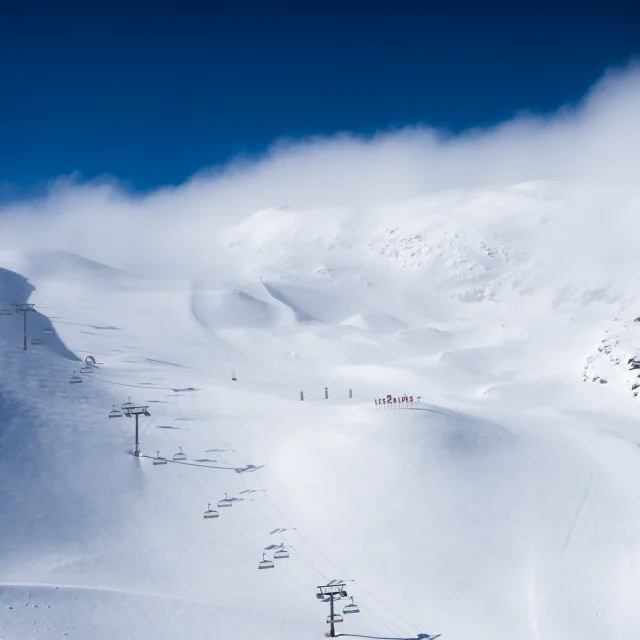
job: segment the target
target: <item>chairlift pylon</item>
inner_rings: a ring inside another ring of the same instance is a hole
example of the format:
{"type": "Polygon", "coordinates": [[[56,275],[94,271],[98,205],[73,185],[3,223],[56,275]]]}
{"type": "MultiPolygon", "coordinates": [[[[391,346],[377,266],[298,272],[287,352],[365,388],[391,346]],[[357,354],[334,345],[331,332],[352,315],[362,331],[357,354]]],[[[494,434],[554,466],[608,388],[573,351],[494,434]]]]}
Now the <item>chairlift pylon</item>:
{"type": "Polygon", "coordinates": [[[353,614],[361,612],[358,605],[354,603],[354,599],[355,598],[351,597],[351,603],[347,605],[343,608],[343,614],[353,614]]]}
{"type": "Polygon", "coordinates": [[[112,410],[109,414],[109,418],[121,418],[122,416],[122,412],[118,410],[117,410],[115,405],[113,405],[113,409],[112,410]]]}
{"type": "Polygon", "coordinates": [[[207,509],[204,513],[204,518],[206,519],[213,518],[217,518],[220,516],[219,515],[218,511],[211,509],[211,505],[209,503],[207,509]]]}
{"type": "Polygon", "coordinates": [[[217,505],[219,508],[226,507],[231,507],[233,506],[233,502],[228,497],[226,492],[225,494],[225,498],[218,501],[217,505]]]}
{"type": "Polygon", "coordinates": [[[83,382],[82,377],[79,376],[78,377],[74,371],[70,380],[70,384],[78,384],[83,382]]]}
{"type": "Polygon", "coordinates": [[[286,559],[290,557],[289,551],[282,544],[282,547],[274,552],[274,559],[286,559]]]}
{"type": "Polygon", "coordinates": [[[258,569],[270,569],[275,567],[273,566],[275,566],[273,561],[266,558],[266,554],[264,552],[263,554],[263,559],[259,564],[258,569]]]}
{"type": "Polygon", "coordinates": [[[187,455],[183,453],[181,448],[180,446],[180,451],[173,456],[173,460],[176,461],[183,461],[187,459],[187,455]]]}
{"type": "Polygon", "coordinates": [[[157,455],[153,460],[153,465],[160,465],[167,464],[167,460],[159,455],[159,451],[157,451],[157,455]]]}

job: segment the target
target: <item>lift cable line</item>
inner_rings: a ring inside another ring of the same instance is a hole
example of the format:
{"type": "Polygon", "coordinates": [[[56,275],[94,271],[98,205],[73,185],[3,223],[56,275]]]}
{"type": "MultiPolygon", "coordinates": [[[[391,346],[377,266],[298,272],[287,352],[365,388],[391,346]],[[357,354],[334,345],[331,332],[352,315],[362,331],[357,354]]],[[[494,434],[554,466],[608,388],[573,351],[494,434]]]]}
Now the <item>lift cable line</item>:
{"type": "MultiPolygon", "coordinates": [[[[200,423],[208,431],[217,439],[224,443],[227,446],[231,446],[230,443],[225,440],[208,425],[202,418],[199,413],[195,404],[195,398],[192,394],[193,407],[200,423]]],[[[366,611],[376,618],[386,627],[391,631],[395,633],[396,631],[391,628],[390,624],[405,635],[410,635],[399,627],[375,612],[367,609],[359,609],[366,611]]],[[[328,577],[298,551],[295,555],[301,561],[311,569],[320,575],[323,579],[328,580],[328,577]]],[[[363,587],[358,585],[360,588],[401,619],[408,623],[410,626],[414,626],[378,598],[377,598],[363,587]]],[[[337,568],[333,562],[332,562],[323,554],[308,540],[297,530],[298,535],[315,551],[334,567],[337,568]]],[[[165,464],[168,462],[175,462],[170,459],[164,458],[157,453],[155,459],[155,464],[165,464]]],[[[113,410],[109,415],[109,418],[122,417],[122,412],[118,411],[114,405],[113,410]]],[[[267,499],[275,509],[281,517],[284,517],[281,511],[273,501],[267,494],[267,499]]],[[[129,398],[129,401],[123,405],[123,410],[131,409],[135,406],[129,398]]],[[[98,380],[122,386],[141,386],[139,385],[127,385],[109,380],[101,380],[99,377],[98,380]]],[[[242,534],[248,540],[250,539],[231,522],[227,521],[237,532],[242,534]]],[[[259,508],[260,514],[268,521],[272,520],[259,508]]],[[[189,430],[197,439],[204,443],[204,442],[193,430],[189,430]]],[[[282,568],[290,577],[298,582],[297,578],[282,568]]],[[[71,382],[82,382],[82,378],[78,376],[76,379],[74,374],[75,379],[71,382]]],[[[245,511],[245,515],[249,516],[252,521],[253,519],[255,524],[258,524],[256,520],[245,511]]],[[[260,487],[262,483],[258,474],[256,474],[260,487]]],[[[229,500],[227,504],[229,506],[233,506],[233,501],[229,500]]],[[[305,588],[313,591],[309,586],[302,583],[305,588]]],[[[246,460],[247,459],[238,452],[239,457],[246,460]]],[[[358,623],[361,627],[366,629],[366,627],[360,623],[358,623]]],[[[154,392],[162,388],[155,387],[154,392]]],[[[172,437],[171,439],[177,447],[177,444],[172,437]]],[[[154,456],[150,456],[152,460],[154,460],[154,456]]],[[[139,448],[137,453],[140,455],[139,448]]],[[[235,449],[231,449],[231,451],[236,451],[235,449]]],[[[243,478],[243,484],[246,486],[243,478]]],[[[355,611],[350,611],[351,613],[355,613],[355,611]]],[[[203,468],[201,472],[205,472],[203,468]]],[[[346,613],[349,611],[345,611],[342,613],[346,613]]],[[[265,491],[263,487],[261,490],[265,491]]]]}
{"type": "MultiPolygon", "coordinates": [[[[110,418],[122,417],[124,411],[124,415],[127,415],[126,411],[130,411],[128,417],[136,414],[132,411],[136,406],[130,400],[122,406],[123,411],[118,410],[114,405],[112,410],[109,414],[110,418]]],[[[327,576],[309,561],[309,559],[304,557],[305,556],[298,551],[295,555],[301,561],[309,568],[319,574],[323,579],[328,580],[327,576]]],[[[199,414],[195,405],[195,398],[191,397],[194,401],[194,409],[196,413],[201,424],[209,431],[218,439],[222,441],[225,445],[230,446],[230,444],[225,440],[217,433],[204,421],[202,419],[199,414]]],[[[150,456],[155,465],[161,464],[159,465],[165,464],[173,461],[170,459],[164,458],[157,453],[155,457],[150,456]]],[[[224,499],[220,502],[223,502],[224,506],[233,506],[233,499],[228,499],[226,495],[224,499]]],[[[385,625],[385,619],[381,616],[376,614],[374,611],[369,612],[375,617],[379,619],[386,627],[390,629],[386,623],[385,625]]],[[[268,522],[272,523],[271,519],[259,508],[260,513],[268,522]]],[[[256,524],[259,526],[259,524],[254,517],[252,517],[249,513],[245,511],[245,515],[249,517],[256,524]]],[[[74,378],[72,382],[81,382],[82,378],[74,374],[74,378]]],[[[282,555],[278,552],[278,556],[283,559],[289,555],[286,551],[282,553],[282,555]]],[[[203,440],[199,437],[198,437],[196,433],[191,430],[188,430],[199,440],[205,444],[203,440]]],[[[280,511],[270,498],[269,501],[276,509],[281,516],[282,516],[280,511]]],[[[216,516],[212,514],[206,514],[210,519],[211,517],[215,518],[216,516]]],[[[234,526],[229,522],[238,533],[243,533],[234,526]]],[[[295,577],[287,571],[285,571],[291,578],[295,579],[295,577]]],[[[104,382],[110,382],[113,384],[119,384],[114,381],[110,381],[104,380],[104,382]]],[[[311,587],[304,585],[305,587],[312,591],[311,587]]],[[[177,447],[177,444],[173,438],[171,439],[177,447]]],[[[244,456],[238,454],[240,458],[244,459],[244,456]]],[[[144,407],[141,407],[143,415],[144,413],[144,407]]],[[[182,451],[180,451],[180,456],[181,457],[186,454],[181,455],[182,451]]],[[[313,545],[309,545],[317,551],[319,551],[313,547],[313,545]]],[[[137,385],[125,385],[128,386],[139,386],[137,385]]],[[[365,628],[363,624],[358,625],[365,628]]],[[[310,543],[305,538],[305,542],[310,543]]],[[[150,415],[148,412],[148,410],[146,415],[150,415]]],[[[262,484],[258,478],[260,485],[262,484]]],[[[243,480],[243,484],[246,485],[243,480]]],[[[246,537],[246,534],[242,534],[246,537]]],[[[153,390],[158,390],[157,388],[153,390]]],[[[196,466],[201,466],[200,464],[196,466]]],[[[139,416],[141,413],[138,413],[139,416]]],[[[204,468],[202,471],[204,472],[204,468]]],[[[139,454],[139,448],[138,451],[139,454]]],[[[261,490],[264,491],[264,489],[261,490]]],[[[209,509],[206,510],[209,511],[209,509]]]]}
{"type": "MultiPolygon", "coordinates": [[[[122,411],[118,410],[114,405],[112,413],[111,411],[108,417],[122,417],[123,414],[130,418],[133,414],[136,418],[136,423],[137,423],[139,415],[145,415],[150,416],[148,410],[148,406],[138,406],[133,403],[130,400],[122,406],[122,411]],[[135,412],[136,408],[139,412],[135,412]],[[120,413],[120,415],[116,414],[120,413]]],[[[194,409],[202,426],[219,440],[224,443],[225,446],[231,446],[230,444],[211,428],[211,426],[202,419],[195,403],[195,398],[192,394],[192,398],[194,405],[194,409]]],[[[375,612],[361,606],[358,610],[367,612],[377,619],[386,627],[390,630],[392,630],[389,625],[393,625],[398,631],[400,628],[375,612]],[[386,621],[390,624],[385,624],[386,621]]],[[[321,575],[322,573],[310,562],[308,558],[304,558],[299,552],[295,553],[296,557],[303,562],[307,566],[321,575]]],[[[229,525],[245,538],[249,543],[255,544],[255,541],[253,541],[240,529],[236,525],[227,519],[224,523],[229,525]]],[[[305,542],[328,562],[335,567],[334,563],[324,556],[312,543],[302,536],[301,532],[297,532],[305,542]]],[[[297,582],[306,589],[308,589],[313,592],[313,589],[308,585],[302,582],[283,567],[280,567],[289,577],[297,582]]],[[[396,612],[393,611],[389,606],[385,604],[361,586],[360,587],[386,608],[403,620],[408,623],[405,619],[396,612]]],[[[268,501],[270,502],[272,507],[276,510],[281,517],[284,517],[282,513],[273,500],[267,495],[268,501]]],[[[102,380],[98,378],[101,382],[106,382],[122,386],[142,386],[140,385],[128,385],[109,380],[102,380]]],[[[184,477],[182,473],[178,473],[187,484],[191,485],[192,490],[193,489],[204,498],[200,492],[184,477]]],[[[262,491],[265,491],[258,473],[255,474],[262,491]]],[[[196,438],[202,442],[204,442],[193,430],[189,430],[196,438]]],[[[159,454],[156,454],[157,459],[167,460],[167,462],[174,462],[170,459],[162,458],[159,454]]],[[[233,506],[233,499],[230,499],[225,495],[226,500],[223,502],[229,501],[229,506],[233,506]]],[[[366,626],[357,621],[358,626],[370,631],[366,626]]],[[[263,517],[268,521],[271,519],[259,509],[263,517]]],[[[136,441],[137,447],[136,447],[138,456],[140,456],[139,443],[136,441]]],[[[343,611],[343,613],[356,613],[356,610],[348,611],[343,611]]],[[[155,388],[149,390],[157,391],[164,388],[155,388]]],[[[244,456],[238,452],[238,456],[244,460],[244,456]]],[[[78,376],[78,382],[82,382],[82,378],[78,376]]],[[[171,439],[177,447],[177,444],[171,437],[171,439]]],[[[89,376],[95,380],[97,379],[93,376],[89,376]]],[[[136,440],[138,441],[138,434],[136,434],[136,440]]],[[[237,451],[234,449],[228,449],[231,451],[237,451]]],[[[211,508],[207,504],[208,508],[207,511],[211,508]]],[[[250,515],[246,512],[245,510],[245,515],[250,515]]],[[[322,579],[327,579],[324,575],[322,579]]],[[[338,622],[337,617],[334,622],[338,622]]],[[[404,635],[410,635],[405,633],[403,629],[404,635]]],[[[252,521],[256,518],[251,517],[252,521]]],[[[153,460],[154,456],[150,456],[153,460]]],[[[256,521],[255,524],[259,524],[256,521]]],[[[246,484],[244,483],[246,488],[246,484]]]]}
{"type": "MultiPolygon", "coordinates": [[[[365,611],[373,617],[377,618],[384,626],[394,634],[397,632],[384,622],[384,618],[371,611],[365,609],[361,609],[356,605],[353,606],[347,605],[343,611],[343,615],[349,613],[356,613],[361,611],[365,611]]],[[[224,528],[228,525],[245,539],[252,547],[257,544],[256,540],[251,538],[240,528],[229,519],[225,519],[222,523],[224,528]]],[[[279,568],[291,579],[307,590],[314,594],[314,589],[300,580],[294,575],[278,563],[279,568]]],[[[273,560],[280,560],[290,557],[288,552],[282,543],[279,545],[279,550],[274,553],[273,560]]],[[[178,473],[182,480],[201,497],[206,499],[199,489],[178,469],[178,473]]],[[[263,554],[263,560],[259,565],[258,569],[274,568],[275,564],[263,554]]],[[[219,518],[218,512],[212,509],[209,502],[203,518],[219,518]]],[[[356,624],[367,632],[373,635],[373,631],[359,621],[354,621],[356,624]]],[[[297,558],[310,568],[317,570],[303,557],[296,553],[297,558]]],[[[177,446],[177,444],[174,439],[170,434],[164,434],[169,436],[170,440],[177,446]]],[[[233,499],[229,499],[228,494],[225,494],[225,498],[233,505],[233,499]]],[[[261,528],[260,524],[251,516],[251,520],[261,528]]],[[[149,438],[155,449],[156,443],[153,438],[149,438]]],[[[401,635],[406,636],[410,635],[402,630],[401,635]]],[[[210,477],[205,474],[207,481],[211,482],[210,477]]],[[[323,575],[323,579],[329,581],[329,578],[323,575]]],[[[247,512],[243,512],[247,515],[251,515],[247,512]]]]}

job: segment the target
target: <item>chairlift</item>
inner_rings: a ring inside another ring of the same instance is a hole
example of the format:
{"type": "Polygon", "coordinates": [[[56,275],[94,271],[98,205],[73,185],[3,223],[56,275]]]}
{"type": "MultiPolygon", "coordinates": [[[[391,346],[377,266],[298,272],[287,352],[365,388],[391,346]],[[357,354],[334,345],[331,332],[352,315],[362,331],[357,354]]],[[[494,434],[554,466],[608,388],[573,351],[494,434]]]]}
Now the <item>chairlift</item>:
{"type": "Polygon", "coordinates": [[[220,500],[217,504],[218,508],[225,507],[229,507],[233,506],[233,504],[232,500],[228,498],[227,493],[225,493],[225,498],[220,500]]]}
{"type": "Polygon", "coordinates": [[[266,554],[264,552],[263,554],[263,559],[259,564],[258,569],[270,569],[275,567],[273,566],[275,566],[273,561],[266,558],[266,554]]]}
{"type": "Polygon", "coordinates": [[[85,366],[80,369],[81,373],[85,374],[92,373],[93,373],[93,368],[89,366],[85,366]]]}
{"type": "Polygon", "coordinates": [[[31,340],[31,345],[38,346],[43,345],[44,343],[43,339],[41,338],[36,334],[31,340]]]}
{"type": "Polygon", "coordinates": [[[111,410],[109,414],[109,418],[121,418],[122,416],[122,412],[116,409],[115,405],[113,405],[113,409],[111,410]]]}
{"type": "Polygon", "coordinates": [[[220,516],[219,515],[218,511],[214,510],[211,509],[211,505],[209,504],[208,503],[208,508],[204,513],[204,518],[206,519],[213,518],[217,518],[220,516]]]}
{"type": "Polygon", "coordinates": [[[173,456],[173,460],[176,461],[183,461],[187,459],[187,455],[183,453],[181,448],[180,446],[180,451],[173,456]]]}
{"type": "Polygon", "coordinates": [[[157,451],[157,455],[153,460],[153,465],[160,465],[167,464],[167,460],[164,458],[159,456],[159,451],[157,451]]]}
{"type": "Polygon", "coordinates": [[[361,612],[358,605],[354,603],[354,599],[355,598],[351,597],[351,604],[346,605],[343,609],[343,614],[353,614],[361,612]]]}
{"type": "Polygon", "coordinates": [[[12,315],[12,310],[8,308],[1,308],[0,310],[0,314],[1,316],[5,316],[12,315]]]}
{"type": "Polygon", "coordinates": [[[343,617],[342,615],[338,613],[334,613],[334,614],[328,616],[326,620],[327,624],[334,624],[339,623],[344,621],[343,617]]]}
{"type": "Polygon", "coordinates": [[[282,546],[283,547],[274,552],[274,559],[285,559],[290,557],[290,555],[287,549],[282,546]]]}
{"type": "Polygon", "coordinates": [[[74,371],[70,380],[70,384],[78,384],[83,382],[82,377],[79,376],[78,377],[74,371]]]}
{"type": "Polygon", "coordinates": [[[123,404],[121,408],[124,410],[130,409],[134,407],[135,406],[134,403],[131,402],[130,397],[129,397],[127,402],[123,404]]]}
{"type": "Polygon", "coordinates": [[[42,333],[45,334],[49,335],[54,333],[54,329],[49,327],[42,330],[42,333]]]}

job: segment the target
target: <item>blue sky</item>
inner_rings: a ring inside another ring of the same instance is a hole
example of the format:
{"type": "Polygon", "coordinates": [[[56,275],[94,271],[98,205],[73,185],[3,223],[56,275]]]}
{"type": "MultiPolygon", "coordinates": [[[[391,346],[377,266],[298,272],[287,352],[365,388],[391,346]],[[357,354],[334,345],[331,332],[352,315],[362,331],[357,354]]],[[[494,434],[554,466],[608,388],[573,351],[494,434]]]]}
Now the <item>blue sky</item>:
{"type": "Polygon", "coordinates": [[[199,170],[224,163],[238,154],[260,154],[277,138],[350,131],[364,134],[420,123],[457,131],[497,123],[523,110],[542,114],[579,99],[610,65],[623,64],[640,51],[640,3],[617,0],[598,3],[539,2],[532,4],[497,2],[323,2],[188,2],[73,3],[24,2],[4,10],[0,24],[0,181],[6,194],[30,191],[61,175],[77,171],[86,179],[108,174],[136,190],[148,190],[164,184],[179,184],[199,170]]]}

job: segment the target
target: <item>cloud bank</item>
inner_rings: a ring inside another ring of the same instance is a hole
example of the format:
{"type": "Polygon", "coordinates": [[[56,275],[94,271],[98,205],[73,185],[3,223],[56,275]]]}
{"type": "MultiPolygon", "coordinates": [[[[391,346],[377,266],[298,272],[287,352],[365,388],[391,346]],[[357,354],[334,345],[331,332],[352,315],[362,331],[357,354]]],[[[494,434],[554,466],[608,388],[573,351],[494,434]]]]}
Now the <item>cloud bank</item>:
{"type": "Polygon", "coordinates": [[[142,196],[127,192],[115,181],[103,180],[83,183],[72,176],[55,179],[44,196],[3,205],[0,209],[0,249],[58,249],[74,251],[123,268],[142,265],[203,266],[211,257],[221,232],[267,206],[286,207],[318,214],[340,206],[365,220],[367,210],[409,200],[436,192],[457,189],[491,188],[535,181],[607,187],[634,194],[640,172],[640,65],[632,65],[608,72],[577,105],[566,106],[545,117],[524,114],[489,129],[468,131],[455,137],[420,125],[367,138],[346,134],[295,141],[279,141],[259,159],[238,159],[224,167],[203,171],[179,187],[163,188],[142,196]]]}

